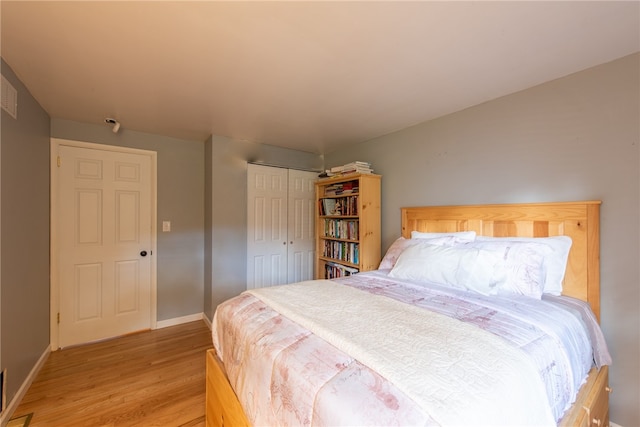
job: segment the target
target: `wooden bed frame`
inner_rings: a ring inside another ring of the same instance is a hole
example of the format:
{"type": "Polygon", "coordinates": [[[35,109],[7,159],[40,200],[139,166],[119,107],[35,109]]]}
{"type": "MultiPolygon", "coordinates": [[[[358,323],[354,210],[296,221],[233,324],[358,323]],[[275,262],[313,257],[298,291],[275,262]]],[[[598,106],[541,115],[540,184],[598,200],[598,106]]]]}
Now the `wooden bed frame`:
{"type": "MultiPolygon", "coordinates": [[[[565,235],[573,239],[563,286],[563,294],[589,302],[598,320],[600,315],[599,224],[599,201],[581,202],[491,205],[418,207],[402,208],[402,236],[409,238],[412,230],[427,232],[438,232],[475,231],[478,235],[500,237],[542,237],[565,235]]],[[[226,376],[223,365],[213,350],[207,353],[206,426],[240,426],[249,424],[241,406],[226,376]]],[[[608,395],[608,367],[604,366],[600,370],[592,369],[586,383],[581,389],[574,404],[567,412],[559,424],[561,426],[609,426],[608,395]]]]}

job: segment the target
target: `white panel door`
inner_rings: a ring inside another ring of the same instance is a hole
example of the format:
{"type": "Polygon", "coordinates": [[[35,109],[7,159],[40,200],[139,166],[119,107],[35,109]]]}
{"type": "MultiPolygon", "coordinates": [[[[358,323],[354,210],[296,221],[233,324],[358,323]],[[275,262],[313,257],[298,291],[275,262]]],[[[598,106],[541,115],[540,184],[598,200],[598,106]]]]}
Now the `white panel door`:
{"type": "Polygon", "coordinates": [[[146,155],[60,145],[58,152],[59,157],[57,198],[57,247],[59,295],[59,346],[63,347],[108,338],[151,327],[151,190],[151,158],[146,155]]]}
{"type": "Polygon", "coordinates": [[[288,193],[288,283],[296,282],[313,279],[314,273],[315,245],[315,229],[314,225],[315,211],[315,182],[318,173],[313,172],[294,170],[289,170],[288,193]]]}
{"type": "Polygon", "coordinates": [[[287,201],[288,173],[287,169],[248,164],[248,182],[247,273],[247,289],[277,285],[287,283],[287,201]]]}
{"type": "Polygon", "coordinates": [[[317,177],[316,172],[299,171],[259,165],[249,164],[248,169],[247,283],[248,289],[277,285],[312,279],[314,270],[314,223],[315,189],[314,182],[317,177]]]}

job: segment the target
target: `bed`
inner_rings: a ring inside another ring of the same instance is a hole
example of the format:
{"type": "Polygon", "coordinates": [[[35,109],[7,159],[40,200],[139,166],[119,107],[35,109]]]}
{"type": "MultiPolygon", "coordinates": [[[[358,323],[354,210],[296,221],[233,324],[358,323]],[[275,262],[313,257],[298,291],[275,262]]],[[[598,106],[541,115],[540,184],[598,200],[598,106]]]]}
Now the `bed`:
{"type": "Polygon", "coordinates": [[[402,208],[401,238],[392,244],[378,270],[332,281],[313,281],[245,293],[219,306],[212,325],[214,348],[207,353],[206,426],[241,425],[372,425],[489,425],[523,423],[570,426],[608,426],[608,367],[610,359],[597,324],[600,313],[599,260],[599,201],[582,202],[402,208]],[[539,298],[510,294],[511,289],[493,286],[516,274],[525,288],[551,274],[547,256],[528,251],[542,247],[508,238],[564,239],[571,238],[563,276],[561,297],[546,293],[539,298]],[[495,255],[485,249],[485,241],[499,246],[509,240],[508,249],[539,269],[511,269],[504,274],[500,258],[491,258],[501,269],[486,269],[478,257],[495,255]],[[426,254],[443,266],[455,255],[458,267],[453,277],[448,268],[414,267],[426,254]],[[473,283],[463,266],[473,256],[473,277],[483,277],[474,291],[459,288],[457,280],[473,283]],[[531,343],[546,342],[560,349],[560,341],[574,350],[540,350],[531,343]],[[446,284],[422,285],[439,269],[446,284]],[[586,325],[585,331],[569,335],[564,324],[586,325]],[[334,323],[342,325],[339,332],[333,330],[334,323]],[[471,233],[474,239],[461,242],[471,233]]]}

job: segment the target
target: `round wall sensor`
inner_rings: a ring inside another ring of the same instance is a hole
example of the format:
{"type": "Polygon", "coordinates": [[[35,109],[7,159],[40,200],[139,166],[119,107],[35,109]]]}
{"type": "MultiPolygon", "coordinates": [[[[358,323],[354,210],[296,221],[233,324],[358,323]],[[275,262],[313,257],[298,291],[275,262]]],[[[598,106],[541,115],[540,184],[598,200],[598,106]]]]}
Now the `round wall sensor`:
{"type": "Polygon", "coordinates": [[[110,118],[105,118],[105,123],[110,124],[108,125],[113,125],[112,131],[115,133],[117,133],[118,132],[120,128],[120,124],[116,119],[110,118]]]}

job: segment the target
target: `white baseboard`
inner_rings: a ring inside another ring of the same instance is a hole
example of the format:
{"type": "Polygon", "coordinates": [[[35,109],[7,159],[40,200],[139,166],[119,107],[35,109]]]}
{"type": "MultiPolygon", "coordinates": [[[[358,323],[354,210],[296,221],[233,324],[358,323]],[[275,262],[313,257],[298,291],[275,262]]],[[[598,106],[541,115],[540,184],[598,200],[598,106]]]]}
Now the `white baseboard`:
{"type": "Polygon", "coordinates": [[[47,358],[51,352],[50,346],[47,346],[45,350],[36,363],[19,389],[0,416],[0,426],[4,427],[8,422],[31,385],[47,359],[47,358]]]}
{"type": "Polygon", "coordinates": [[[622,427],[622,426],[612,422],[609,423],[610,427],[622,427]]]}
{"type": "Polygon", "coordinates": [[[212,324],[208,317],[203,313],[203,319],[205,323],[209,329],[210,330],[212,330],[212,324]]]}
{"type": "Polygon", "coordinates": [[[191,322],[199,320],[203,320],[205,318],[204,313],[198,313],[190,315],[159,321],[157,321],[156,325],[156,329],[159,329],[191,322]]]}

